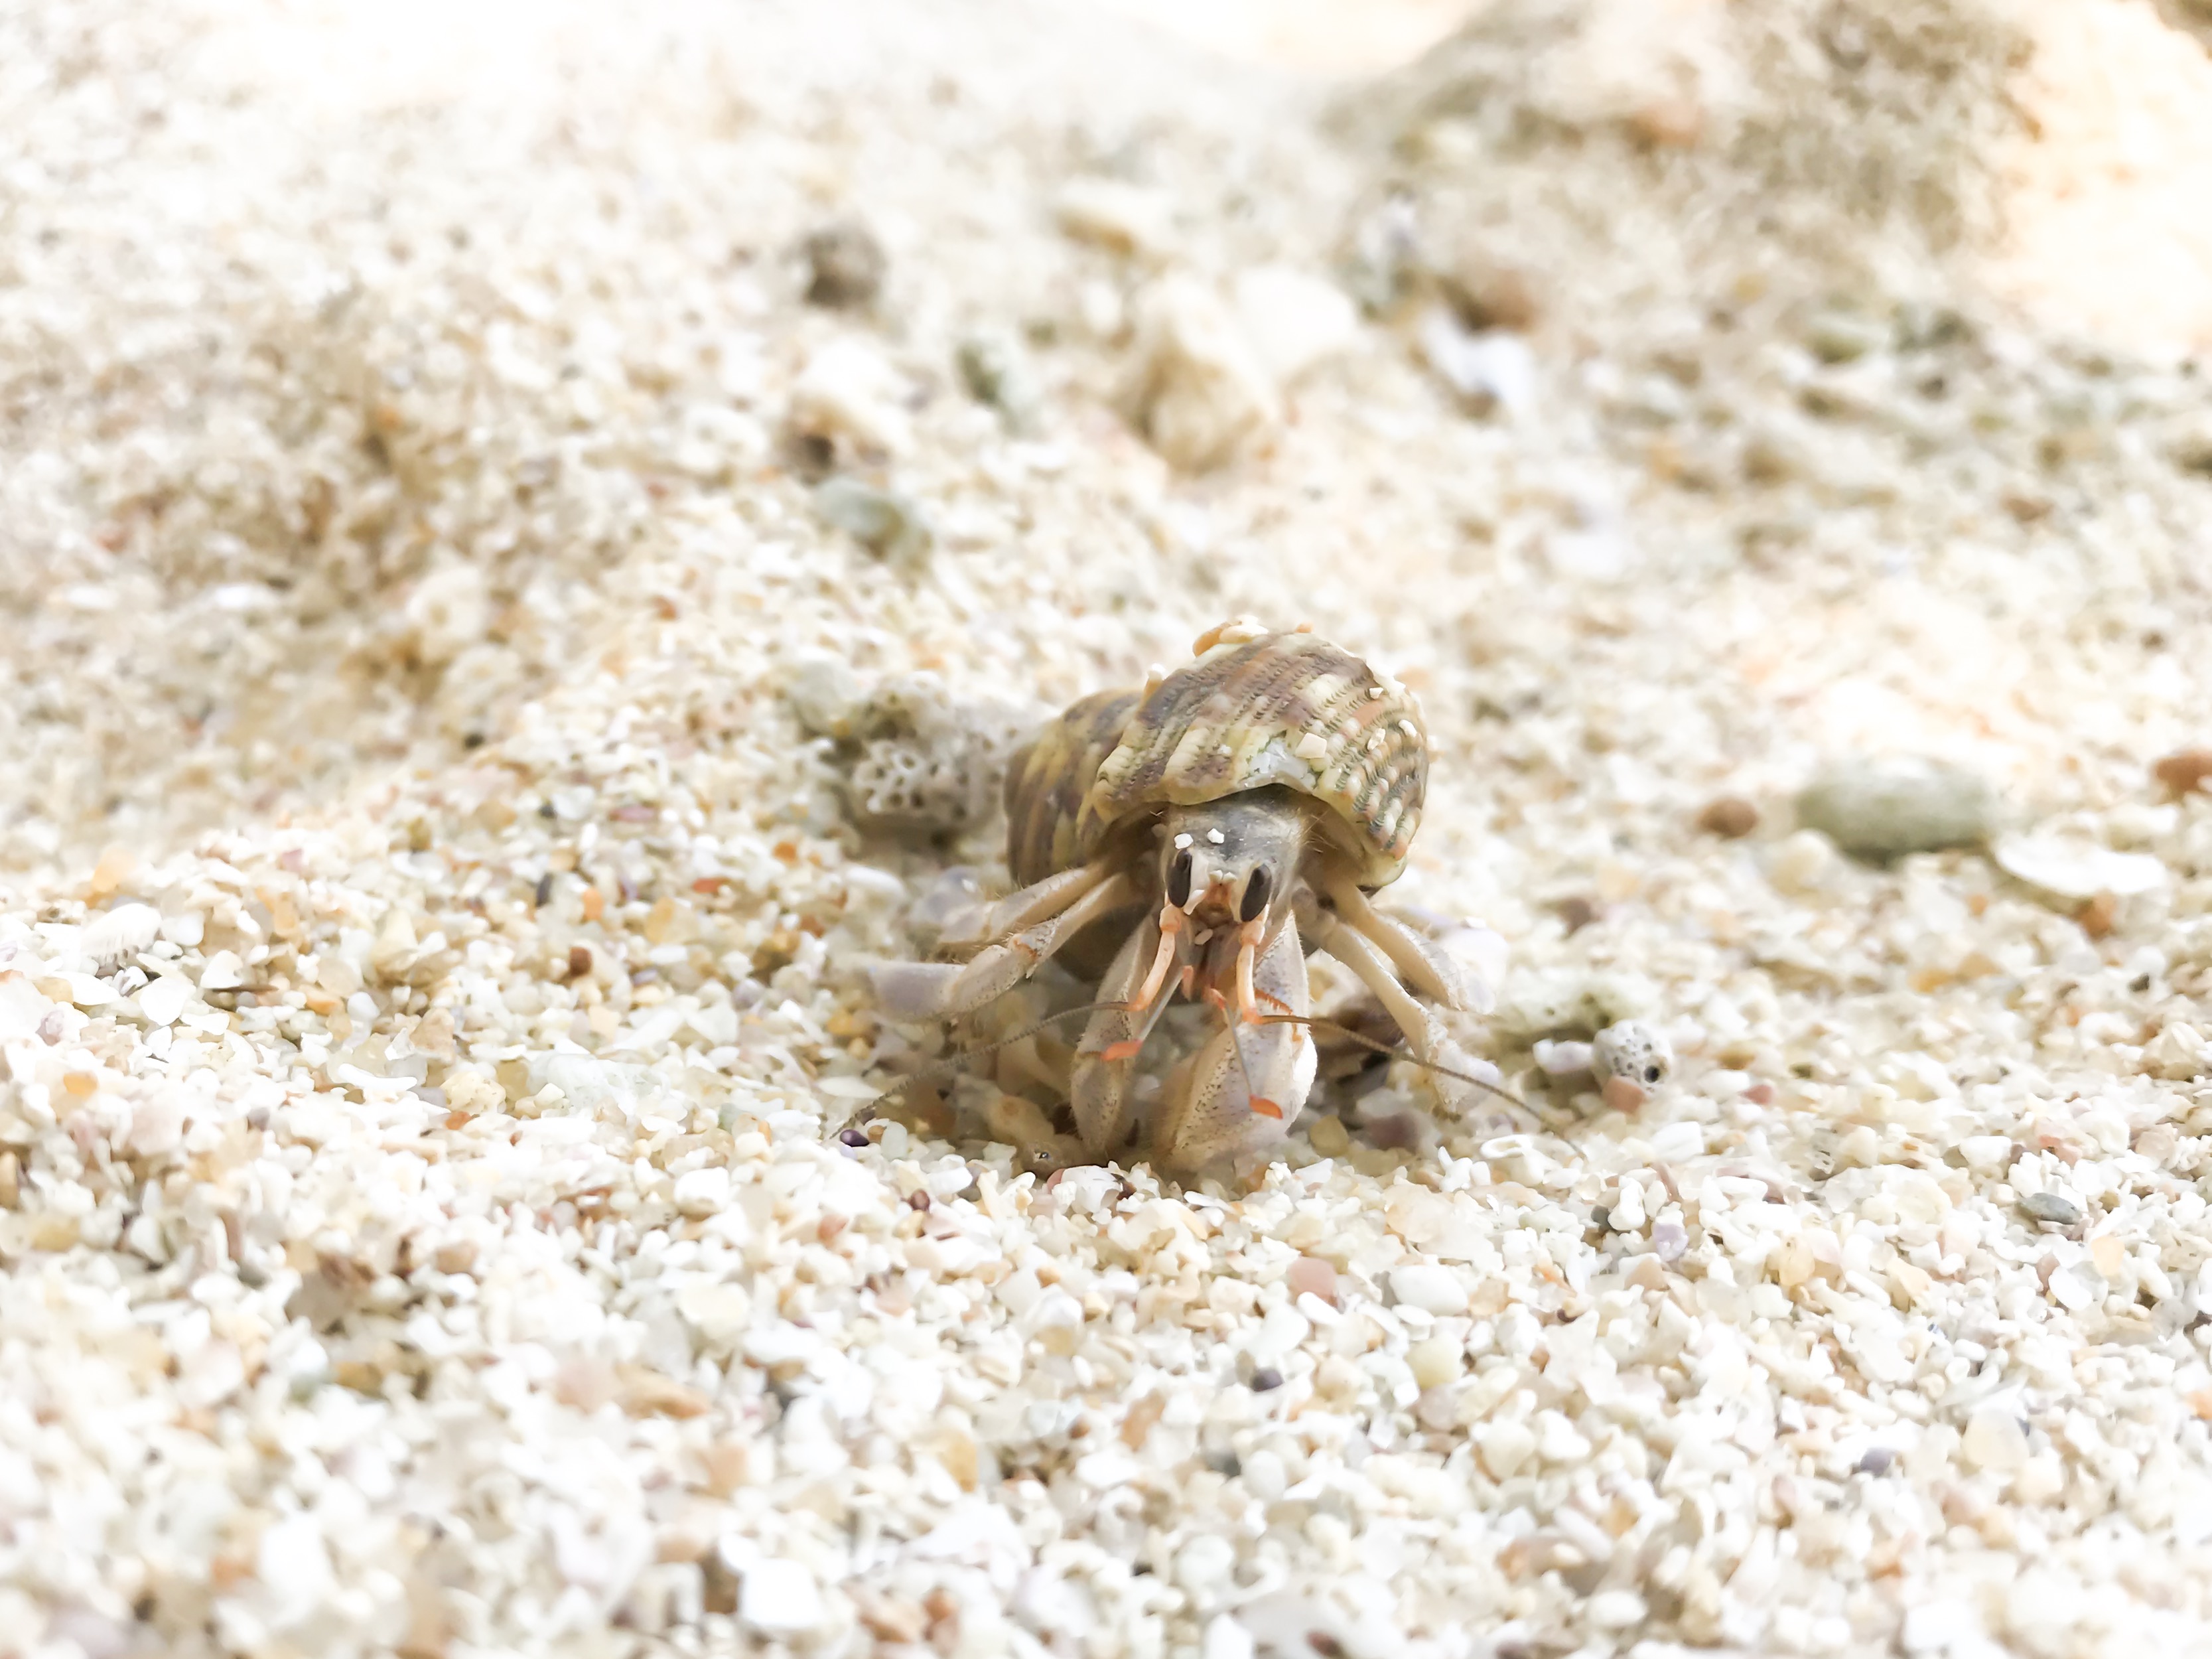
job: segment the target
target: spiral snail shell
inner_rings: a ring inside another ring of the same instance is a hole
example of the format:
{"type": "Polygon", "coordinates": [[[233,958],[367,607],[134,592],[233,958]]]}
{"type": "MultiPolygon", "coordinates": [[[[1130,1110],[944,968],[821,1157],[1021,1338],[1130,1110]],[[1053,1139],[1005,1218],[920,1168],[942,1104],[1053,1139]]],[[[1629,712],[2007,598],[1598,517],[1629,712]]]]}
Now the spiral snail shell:
{"type": "Polygon", "coordinates": [[[1194,805],[1276,785],[1307,796],[1330,810],[1334,838],[1358,863],[1359,884],[1372,890],[1400,874],[1420,820],[1427,771],[1427,738],[1413,695],[1345,650],[1311,633],[1243,633],[1234,626],[1202,638],[1197,658],[1144,692],[1100,693],[1075,702],[1014,761],[1006,782],[1010,869],[1023,886],[1095,857],[1115,829],[1133,817],[1170,805],[1194,805]]]}

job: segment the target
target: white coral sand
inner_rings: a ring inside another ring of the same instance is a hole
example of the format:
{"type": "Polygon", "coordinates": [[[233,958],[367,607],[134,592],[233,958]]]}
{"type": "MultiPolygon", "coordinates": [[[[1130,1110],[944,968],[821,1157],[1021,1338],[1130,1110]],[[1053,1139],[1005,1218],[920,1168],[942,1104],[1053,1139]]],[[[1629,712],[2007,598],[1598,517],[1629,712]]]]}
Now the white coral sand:
{"type": "Polygon", "coordinates": [[[1045,7],[326,8],[54,0],[0,20],[0,1650],[40,1656],[653,1653],[1268,1655],[2190,1653],[2212,1631],[2212,1220],[2206,1216],[2212,804],[2165,796],[2149,763],[2207,738],[2203,370],[2045,335],[1975,289],[2014,36],[1962,5],[1715,7],[1653,49],[1619,7],[1519,4],[1323,120],[1316,92],[1045,7]],[[880,1022],[862,969],[910,953],[948,866],[996,860],[967,772],[1004,753],[957,711],[1044,708],[1142,676],[1236,612],[1315,623],[1419,692],[1437,745],[1427,819],[1399,896],[1511,941],[1498,1015],[1459,1028],[1543,1109],[1431,1121],[1414,1076],[1310,1119],[1249,1192],[1079,1168],[1043,1184],[969,1120],[868,1104],[927,1036],[880,1022]],[[2004,792],[2006,865],[1969,848],[1862,866],[1790,822],[1789,799],[1829,761],[1900,753],[1973,768],[2004,792]],[[1629,1115],[1530,1060],[1627,1018],[1672,1046],[1675,1075],[1629,1115]],[[900,735],[896,823],[856,829],[845,702],[921,683],[946,702],[900,735]],[[827,464],[919,503],[931,548],[889,565],[817,515],[811,470],[827,464]],[[872,308],[807,307],[801,238],[857,215],[888,256],[872,308]],[[810,448],[803,389],[865,356],[883,406],[810,448]],[[1147,204],[1142,242],[1071,235],[1054,210],[1085,179],[1147,204]],[[1425,366],[1422,337],[1514,361],[1514,398],[1464,398],[1425,366]],[[963,389],[961,343],[985,334],[1035,382],[1018,421],[963,389]],[[1172,398],[1182,476],[1144,442],[1132,386],[1172,398]],[[1695,828],[1717,796],[1759,809],[1739,840],[1695,828]]]}

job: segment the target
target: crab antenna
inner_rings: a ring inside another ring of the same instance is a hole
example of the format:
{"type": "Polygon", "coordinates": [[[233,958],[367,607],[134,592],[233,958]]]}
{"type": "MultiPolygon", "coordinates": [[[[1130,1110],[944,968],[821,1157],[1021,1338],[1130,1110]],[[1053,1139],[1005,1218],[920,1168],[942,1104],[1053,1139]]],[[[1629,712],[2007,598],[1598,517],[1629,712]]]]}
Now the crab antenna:
{"type": "Polygon", "coordinates": [[[1322,1018],[1283,1014],[1261,1016],[1261,1024],[1290,1024],[1332,1031],[1370,1051],[1394,1059],[1403,1060],[1431,1072],[1477,1087],[1528,1110],[1527,1104],[1513,1093],[1487,1080],[1419,1057],[1371,1038],[1336,1021],[1322,1018]]]}

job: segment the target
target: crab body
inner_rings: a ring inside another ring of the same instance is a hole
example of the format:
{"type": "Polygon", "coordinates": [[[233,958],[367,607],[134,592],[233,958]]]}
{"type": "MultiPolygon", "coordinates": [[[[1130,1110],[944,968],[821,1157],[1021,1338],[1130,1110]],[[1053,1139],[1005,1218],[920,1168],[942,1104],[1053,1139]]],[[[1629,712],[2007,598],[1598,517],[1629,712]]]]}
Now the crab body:
{"type": "Polygon", "coordinates": [[[1380,999],[1419,1058],[1431,1058],[1441,1039],[1416,994],[1450,1009],[1467,1006],[1468,992],[1453,960],[1424,936],[1374,909],[1367,896],[1401,873],[1420,816],[1426,777],[1426,738],[1411,693],[1318,636],[1231,624],[1200,637],[1194,662],[1139,690],[1097,694],[1075,702],[1015,758],[1007,780],[1008,864],[1020,890],[950,932],[939,948],[969,956],[959,968],[915,968],[886,995],[907,1012],[956,1017],[979,1010],[1054,956],[1098,980],[1097,1004],[1076,1048],[1067,1092],[1086,1152],[1102,1159],[1123,1148],[1138,1126],[1135,1061],[1172,999],[1184,997],[1215,1008],[1222,1023],[1199,1052],[1172,1071],[1149,1131],[1152,1157],[1180,1171],[1264,1153],[1298,1115],[1316,1073],[1305,956],[1318,947],[1348,966],[1380,999]]]}

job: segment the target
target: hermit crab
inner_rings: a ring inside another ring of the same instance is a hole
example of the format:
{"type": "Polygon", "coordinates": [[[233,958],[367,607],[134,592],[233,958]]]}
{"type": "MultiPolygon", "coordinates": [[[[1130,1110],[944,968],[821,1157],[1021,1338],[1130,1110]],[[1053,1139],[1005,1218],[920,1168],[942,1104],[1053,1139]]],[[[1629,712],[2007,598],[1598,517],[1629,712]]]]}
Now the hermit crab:
{"type": "Polygon", "coordinates": [[[1486,994],[1437,942],[1375,907],[1369,896],[1401,874],[1421,816],[1428,744],[1419,708],[1408,690],[1310,631],[1269,632],[1246,620],[1212,629],[1196,641],[1194,660],[1135,690],[1100,693],[1074,702],[1014,757],[1006,785],[1010,872],[1019,890],[950,924],[938,950],[963,962],[903,964],[878,975],[878,994],[895,1018],[975,1014],[1051,960],[1107,962],[1066,1084],[1074,1123],[1087,1155],[1103,1160],[1124,1148],[1139,1125],[1136,1060],[1173,998],[1206,1003],[1222,1017],[1210,1040],[1170,1073],[1148,1129],[1152,1157],[1181,1171],[1263,1152],[1297,1117],[1316,1074],[1306,952],[1322,950],[1364,982],[1424,1062],[1447,1046],[1419,998],[1455,1011],[1486,994]]]}

